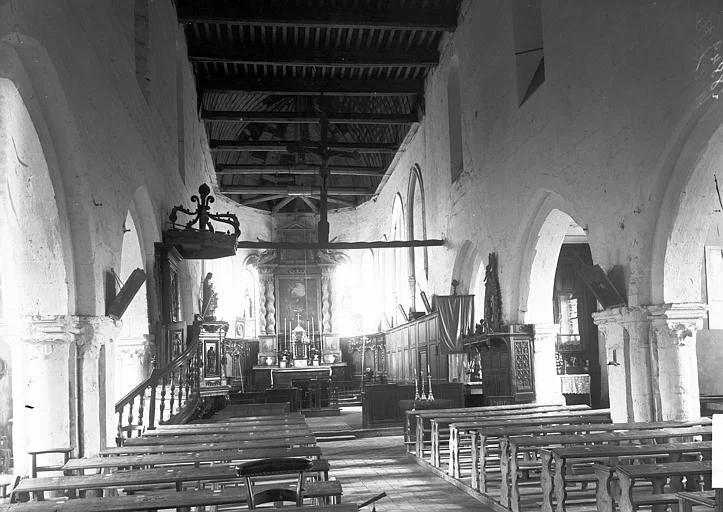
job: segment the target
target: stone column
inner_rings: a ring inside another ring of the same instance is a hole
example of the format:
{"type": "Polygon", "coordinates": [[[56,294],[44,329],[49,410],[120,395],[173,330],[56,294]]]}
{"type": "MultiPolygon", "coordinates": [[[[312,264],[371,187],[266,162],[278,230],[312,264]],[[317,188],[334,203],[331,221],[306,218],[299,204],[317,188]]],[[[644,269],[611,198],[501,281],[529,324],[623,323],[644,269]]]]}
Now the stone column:
{"type": "Polygon", "coordinates": [[[628,341],[627,346],[629,365],[628,377],[629,385],[629,420],[637,422],[650,422],[656,420],[655,410],[654,387],[652,365],[652,358],[650,342],[650,324],[647,310],[639,307],[632,308],[619,308],[621,316],[620,320],[628,341]]]}
{"type": "Polygon", "coordinates": [[[622,317],[619,308],[593,313],[593,319],[599,329],[600,339],[604,344],[605,348],[606,360],[601,360],[600,365],[607,365],[608,371],[608,386],[612,422],[627,422],[633,411],[628,406],[628,398],[630,394],[630,388],[628,378],[629,361],[626,360],[625,339],[624,328],[621,321],[622,317]]]}
{"type": "Polygon", "coordinates": [[[104,316],[75,316],[70,319],[69,330],[73,333],[76,347],[77,369],[77,404],[79,455],[88,457],[96,455],[100,449],[113,444],[116,432],[114,380],[114,368],[115,364],[114,343],[120,333],[121,323],[104,316]]]}
{"type": "Polygon", "coordinates": [[[325,333],[332,333],[331,303],[332,302],[331,295],[331,278],[328,271],[323,271],[321,278],[321,286],[322,332],[325,333]]]}
{"type": "Polygon", "coordinates": [[[73,365],[69,356],[73,337],[67,330],[66,316],[52,316],[28,318],[16,322],[0,325],[0,335],[11,347],[12,354],[13,420],[13,452],[16,474],[29,474],[30,462],[27,450],[37,447],[74,447],[74,428],[71,390],[73,379],[73,365]]]}
{"type": "Polygon", "coordinates": [[[555,354],[555,345],[560,326],[556,324],[534,324],[534,348],[533,361],[536,402],[541,403],[565,403],[564,397],[561,393],[560,381],[557,374],[555,354]]]}
{"type": "Polygon", "coordinates": [[[259,271],[259,309],[258,313],[259,323],[259,334],[262,335],[266,333],[266,274],[259,271]]]}
{"type": "Polygon", "coordinates": [[[698,373],[696,346],[696,333],[702,326],[706,311],[706,306],[698,303],[652,305],[648,307],[653,329],[653,351],[657,361],[657,374],[660,396],[660,414],[662,420],[684,420],[700,416],[698,373]]]}

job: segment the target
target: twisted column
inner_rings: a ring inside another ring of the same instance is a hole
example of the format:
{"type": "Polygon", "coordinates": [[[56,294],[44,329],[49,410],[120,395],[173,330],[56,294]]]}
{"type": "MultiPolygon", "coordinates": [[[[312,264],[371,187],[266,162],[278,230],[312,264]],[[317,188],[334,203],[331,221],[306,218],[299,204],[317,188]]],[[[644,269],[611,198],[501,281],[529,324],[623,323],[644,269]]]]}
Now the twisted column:
{"type": "Polygon", "coordinates": [[[266,279],[264,274],[260,274],[259,283],[259,316],[258,314],[259,322],[259,333],[262,334],[266,333],[266,279]]]}
{"type": "Polygon", "coordinates": [[[322,275],[322,325],[323,333],[331,333],[332,322],[331,315],[331,281],[329,273],[325,271],[322,275]]]}
{"type": "Polygon", "coordinates": [[[276,320],[275,316],[276,312],[275,303],[275,293],[273,275],[266,275],[265,278],[266,282],[265,284],[266,316],[266,334],[272,335],[275,334],[275,330],[276,320]]]}

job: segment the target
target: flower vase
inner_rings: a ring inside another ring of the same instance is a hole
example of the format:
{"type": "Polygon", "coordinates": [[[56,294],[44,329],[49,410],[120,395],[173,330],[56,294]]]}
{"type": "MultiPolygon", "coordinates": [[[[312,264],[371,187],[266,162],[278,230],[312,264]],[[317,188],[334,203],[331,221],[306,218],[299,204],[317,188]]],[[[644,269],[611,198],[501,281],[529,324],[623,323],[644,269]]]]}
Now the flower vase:
{"type": "Polygon", "coordinates": [[[313,358],[312,365],[315,366],[319,366],[319,357],[318,355],[314,355],[313,358]]]}
{"type": "Polygon", "coordinates": [[[280,362],[279,364],[280,368],[286,368],[287,366],[287,362],[285,356],[280,362]]]}

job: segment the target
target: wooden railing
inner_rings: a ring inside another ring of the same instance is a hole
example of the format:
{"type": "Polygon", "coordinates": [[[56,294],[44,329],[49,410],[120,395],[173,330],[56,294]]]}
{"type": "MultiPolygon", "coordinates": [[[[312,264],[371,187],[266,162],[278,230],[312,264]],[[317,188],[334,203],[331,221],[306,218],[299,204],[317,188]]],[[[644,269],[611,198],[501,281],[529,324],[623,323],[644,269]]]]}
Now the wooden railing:
{"type": "Polygon", "coordinates": [[[201,351],[199,341],[200,321],[189,327],[187,348],[164,368],[154,369],[149,377],[134,388],[115,404],[115,411],[117,418],[117,444],[122,445],[125,439],[132,437],[134,431],[138,437],[147,429],[154,429],[158,424],[183,423],[192,415],[199,402],[200,360],[201,351]]]}

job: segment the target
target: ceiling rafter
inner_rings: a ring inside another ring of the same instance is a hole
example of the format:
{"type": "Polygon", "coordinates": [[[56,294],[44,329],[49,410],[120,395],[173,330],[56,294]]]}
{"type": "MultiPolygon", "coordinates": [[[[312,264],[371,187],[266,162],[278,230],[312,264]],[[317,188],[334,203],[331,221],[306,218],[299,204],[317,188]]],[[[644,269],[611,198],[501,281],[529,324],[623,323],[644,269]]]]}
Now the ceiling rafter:
{"type": "MultiPolygon", "coordinates": [[[[210,151],[247,152],[261,151],[278,152],[305,152],[310,145],[316,143],[312,141],[298,140],[254,141],[243,142],[219,140],[210,140],[210,151]]],[[[349,143],[335,142],[328,145],[329,149],[343,151],[355,151],[361,153],[396,153],[398,149],[398,145],[393,143],[373,143],[357,142],[349,143]]]]}
{"type": "Polygon", "coordinates": [[[281,95],[343,96],[405,96],[422,94],[424,81],[420,79],[376,79],[360,80],[303,78],[247,77],[225,76],[227,77],[204,77],[199,79],[200,89],[206,93],[212,91],[230,93],[281,95]]]}
{"type": "MultiPolygon", "coordinates": [[[[264,174],[281,175],[317,175],[319,171],[320,165],[298,164],[283,165],[267,164],[263,165],[243,164],[216,164],[216,175],[260,175],[264,174]]],[[[344,176],[360,176],[381,177],[385,174],[385,169],[381,167],[359,166],[340,165],[336,166],[332,164],[329,166],[331,175],[344,176]]]]}
{"type": "MultiPolygon", "coordinates": [[[[211,121],[249,123],[276,123],[299,124],[317,124],[320,116],[302,112],[279,112],[257,111],[225,111],[203,110],[201,116],[204,121],[211,121]]],[[[402,114],[358,113],[352,113],[332,112],[326,117],[331,124],[378,124],[382,125],[391,124],[411,124],[419,121],[418,113],[402,114]]]]}

